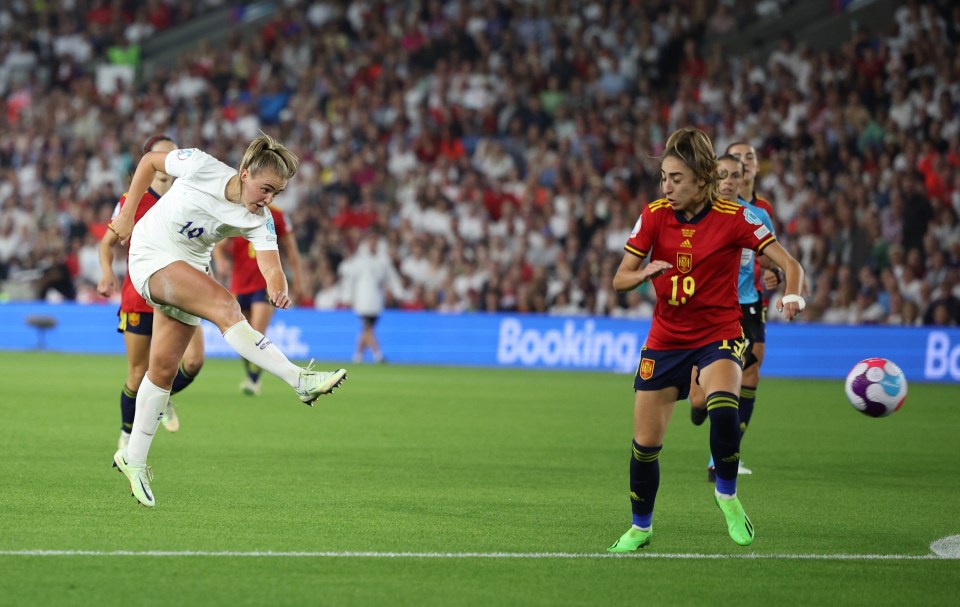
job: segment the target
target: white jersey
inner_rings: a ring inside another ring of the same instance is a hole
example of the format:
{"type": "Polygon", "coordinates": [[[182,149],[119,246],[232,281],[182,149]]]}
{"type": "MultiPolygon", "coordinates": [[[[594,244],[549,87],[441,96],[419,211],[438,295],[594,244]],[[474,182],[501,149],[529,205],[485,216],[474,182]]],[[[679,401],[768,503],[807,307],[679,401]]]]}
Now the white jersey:
{"type": "Polygon", "coordinates": [[[176,261],[184,261],[203,272],[208,270],[214,244],[228,237],[242,236],[252,243],[255,250],[278,250],[275,226],[269,209],[263,208],[252,214],[242,205],[228,201],[225,197],[225,189],[229,180],[237,174],[236,170],[198,149],[180,149],[171,151],[165,158],[165,172],[176,178],[171,188],[135,225],[131,239],[130,258],[130,275],[136,289],[142,296],[149,278],[157,271],[176,261]]]}
{"type": "Polygon", "coordinates": [[[396,295],[402,293],[402,284],[387,254],[370,253],[365,246],[352,257],[341,264],[340,271],[346,283],[345,290],[350,297],[353,309],[359,316],[379,316],[383,311],[385,304],[385,295],[387,288],[396,295]]]}

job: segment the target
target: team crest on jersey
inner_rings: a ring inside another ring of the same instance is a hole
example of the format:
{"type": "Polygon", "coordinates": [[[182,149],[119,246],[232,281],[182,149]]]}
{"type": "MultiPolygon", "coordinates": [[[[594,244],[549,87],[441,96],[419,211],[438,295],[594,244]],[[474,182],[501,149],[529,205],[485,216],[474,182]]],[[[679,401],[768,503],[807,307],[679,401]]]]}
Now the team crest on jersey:
{"type": "Polygon", "coordinates": [[[744,208],[744,216],[747,222],[753,225],[762,225],[762,221],[752,210],[748,208],[744,208]]]}
{"type": "Polygon", "coordinates": [[[139,313],[132,312],[127,314],[127,322],[129,326],[139,326],[141,318],[139,313]]]}
{"type": "Polygon", "coordinates": [[[177,156],[178,160],[185,160],[192,156],[193,150],[191,149],[182,149],[178,151],[177,156]]]}
{"type": "Polygon", "coordinates": [[[641,228],[642,222],[642,215],[637,221],[632,231],[631,230],[630,238],[632,238],[636,237],[639,232],[641,228]]]}
{"type": "Polygon", "coordinates": [[[639,373],[640,379],[649,380],[653,376],[655,364],[655,360],[646,358],[642,358],[640,364],[639,373]]]}
{"type": "Polygon", "coordinates": [[[677,255],[677,262],[676,266],[679,271],[684,274],[689,273],[692,268],[692,253],[678,252],[677,255]]]}

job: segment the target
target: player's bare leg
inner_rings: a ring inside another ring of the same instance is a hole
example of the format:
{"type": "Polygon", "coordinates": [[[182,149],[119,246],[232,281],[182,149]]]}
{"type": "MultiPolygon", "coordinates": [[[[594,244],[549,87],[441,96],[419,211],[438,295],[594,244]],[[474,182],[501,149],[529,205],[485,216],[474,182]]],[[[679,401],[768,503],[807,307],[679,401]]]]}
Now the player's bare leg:
{"type": "Polygon", "coordinates": [[[154,316],[154,335],[151,343],[149,368],[137,394],[137,409],[129,443],[126,447],[118,450],[114,456],[114,464],[130,483],[131,492],[142,505],[153,508],[156,504],[150,484],[153,473],[146,463],[149,450],[168,402],[171,387],[183,354],[196,330],[195,326],[185,324],[159,311],[154,316]]]}
{"type": "Polygon", "coordinates": [[[260,332],[254,329],[242,315],[237,301],[226,289],[207,274],[196,269],[184,262],[177,261],[155,273],[150,279],[150,289],[153,299],[159,303],[164,303],[214,323],[221,331],[228,344],[244,358],[282,379],[297,391],[301,401],[311,405],[319,396],[330,393],[346,379],[346,369],[340,369],[327,374],[299,367],[288,360],[276,345],[271,342],[260,332]]]}
{"type": "MultiPolygon", "coordinates": [[[[204,341],[202,328],[197,326],[181,361],[172,385],[171,394],[177,394],[188,386],[198,375],[204,363],[204,341]]],[[[180,427],[180,421],[172,398],[168,402],[161,421],[165,429],[171,432],[177,432],[180,427]]]]}

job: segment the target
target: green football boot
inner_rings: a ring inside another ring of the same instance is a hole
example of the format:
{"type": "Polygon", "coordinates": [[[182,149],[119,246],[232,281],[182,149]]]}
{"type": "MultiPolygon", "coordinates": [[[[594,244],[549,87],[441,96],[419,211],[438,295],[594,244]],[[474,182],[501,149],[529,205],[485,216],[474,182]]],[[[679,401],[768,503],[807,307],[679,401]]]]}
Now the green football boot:
{"type": "Polygon", "coordinates": [[[746,514],[738,498],[735,496],[731,499],[722,499],[715,494],[715,500],[718,506],[723,513],[726,520],[729,536],[738,544],[742,546],[750,545],[753,541],[754,537],[754,528],[749,518],[746,514]]]}
{"type": "Polygon", "coordinates": [[[613,545],[608,548],[608,552],[615,553],[622,553],[633,552],[649,544],[653,535],[652,526],[648,531],[643,531],[635,527],[631,526],[613,545]]]}

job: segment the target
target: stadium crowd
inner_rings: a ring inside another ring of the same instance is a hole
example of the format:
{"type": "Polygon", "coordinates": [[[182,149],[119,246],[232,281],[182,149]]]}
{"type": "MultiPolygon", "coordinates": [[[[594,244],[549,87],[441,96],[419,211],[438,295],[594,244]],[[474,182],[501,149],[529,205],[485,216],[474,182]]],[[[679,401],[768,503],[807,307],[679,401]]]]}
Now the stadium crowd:
{"type": "Polygon", "coordinates": [[[98,244],[147,137],[160,132],[237,165],[236,151],[263,129],[301,156],[301,171],[275,203],[289,215],[305,265],[304,305],[327,309],[350,305],[337,271],[371,229],[378,232],[404,287],[389,303],[404,310],[503,311],[650,317],[654,295],[643,289],[618,297],[611,283],[625,243],[643,205],[659,198],[659,154],[670,131],[691,125],[710,133],[718,152],[737,140],[754,144],[761,160],[757,191],[772,202],[779,240],[807,269],[808,306],[802,320],[832,323],[960,325],[960,54],[960,4],[912,1],[897,7],[890,32],[855,31],[841,47],[817,53],[787,38],[763,58],[722,56],[714,41],[778,10],[782,2],[683,1],[463,0],[317,2],[287,0],[256,36],[233,35],[225,45],[202,45],[137,86],[118,83],[108,95],[97,87],[95,65],[127,61],[144,38],[224,2],[199,3],[185,13],[173,9],[192,3],[63,0],[58,3],[14,3],[0,10],[0,90],[5,104],[0,131],[0,273],[5,297],[97,300],[98,244]]]}

